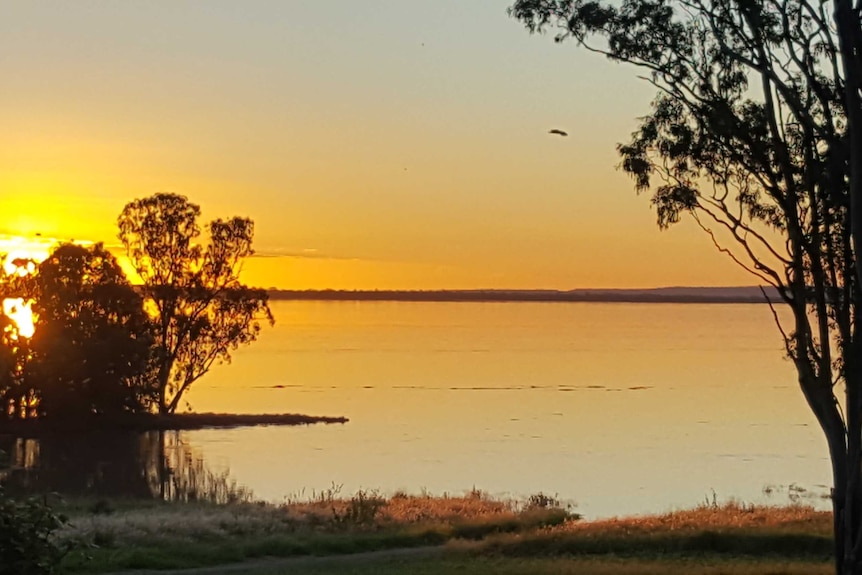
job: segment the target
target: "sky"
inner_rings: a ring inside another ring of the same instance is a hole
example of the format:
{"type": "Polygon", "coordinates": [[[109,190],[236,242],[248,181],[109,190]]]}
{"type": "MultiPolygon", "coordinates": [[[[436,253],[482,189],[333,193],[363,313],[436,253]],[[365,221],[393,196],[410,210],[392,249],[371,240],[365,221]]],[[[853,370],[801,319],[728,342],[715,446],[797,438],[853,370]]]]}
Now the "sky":
{"type": "Polygon", "coordinates": [[[245,263],[244,279],[252,285],[293,289],[598,288],[753,284],[753,280],[719,252],[693,223],[659,232],[647,196],[636,196],[631,180],[617,169],[616,144],[625,140],[648,110],[654,91],[630,69],[546,36],[532,36],[505,12],[511,0],[413,0],[75,1],[6,0],[0,8],[0,247],[26,242],[31,248],[60,238],[116,244],[116,218],[126,202],[158,192],[179,192],[202,206],[204,220],[239,215],[254,219],[256,256],[245,263]],[[547,134],[550,129],[566,130],[568,138],[547,134]]]}

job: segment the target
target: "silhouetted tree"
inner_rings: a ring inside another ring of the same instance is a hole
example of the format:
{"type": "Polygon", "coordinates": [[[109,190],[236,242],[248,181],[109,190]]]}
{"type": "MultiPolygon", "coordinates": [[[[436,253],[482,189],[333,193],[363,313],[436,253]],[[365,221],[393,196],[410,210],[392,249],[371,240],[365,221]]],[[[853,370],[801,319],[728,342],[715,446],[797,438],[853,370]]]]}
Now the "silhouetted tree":
{"type": "Polygon", "coordinates": [[[118,219],[119,236],[136,271],[144,283],[148,309],[154,317],[157,360],[155,375],[159,388],[159,412],[174,413],[183,395],[191,385],[209,370],[214,363],[230,361],[232,350],[256,340],[260,330],[260,318],[273,322],[266,291],[247,287],[239,281],[242,260],[252,255],[253,222],[248,218],[216,219],[207,226],[210,242],[204,247],[197,243],[202,232],[198,223],[200,208],[183,196],[172,194],[157,194],[127,204],[118,219]]]}
{"type": "MultiPolygon", "coordinates": [[[[25,362],[29,356],[29,340],[21,334],[17,324],[5,313],[5,307],[0,314],[0,419],[17,419],[35,415],[32,409],[35,401],[34,392],[26,387],[23,374],[25,362]]],[[[0,304],[8,298],[18,299],[18,295],[15,291],[17,276],[6,272],[5,268],[0,267],[0,304]]],[[[0,253],[0,262],[5,261],[6,257],[0,253]]]]}
{"type": "Polygon", "coordinates": [[[150,361],[152,353],[152,324],[144,310],[142,298],[129,283],[115,258],[100,244],[87,247],[64,243],[56,248],[32,273],[20,279],[21,290],[33,301],[32,308],[37,328],[29,343],[30,357],[26,363],[25,374],[28,387],[37,391],[39,415],[54,418],[147,411],[157,398],[157,388],[150,375],[150,361]]]}
{"type": "Polygon", "coordinates": [[[0,418],[17,419],[24,418],[34,414],[30,408],[34,403],[35,398],[33,391],[27,388],[24,382],[23,371],[25,362],[29,354],[28,349],[29,340],[21,336],[14,321],[4,314],[0,312],[0,418]]]}
{"type": "Polygon", "coordinates": [[[700,225],[722,251],[778,293],[792,313],[791,325],[783,326],[775,315],[803,393],[827,438],[832,464],[837,573],[862,573],[862,329],[859,257],[862,241],[862,30],[859,1],[854,9],[850,0],[516,0],[509,12],[534,32],[555,29],[557,41],[571,40],[614,61],[636,65],[657,91],[651,113],[642,119],[630,142],[618,147],[624,170],[635,178],[637,192],[651,191],[659,226],[665,229],[687,215],[700,225]]]}

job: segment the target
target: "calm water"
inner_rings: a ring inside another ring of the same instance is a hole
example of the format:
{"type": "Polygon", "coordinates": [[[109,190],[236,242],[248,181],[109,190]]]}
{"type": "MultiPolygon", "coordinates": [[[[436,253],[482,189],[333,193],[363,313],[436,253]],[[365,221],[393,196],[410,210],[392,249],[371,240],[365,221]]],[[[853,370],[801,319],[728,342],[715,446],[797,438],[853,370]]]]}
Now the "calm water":
{"type": "MultiPolygon", "coordinates": [[[[154,451],[167,449],[177,460],[205,462],[210,483],[228,477],[262,498],[278,501],[284,497],[340,485],[347,494],[359,488],[460,493],[475,486],[496,495],[524,496],[541,490],[576,502],[578,510],[590,517],[660,511],[695,504],[712,497],[785,503],[786,492],[766,498],[764,487],[798,485],[822,495],[830,479],[825,443],[798,389],[791,364],[782,358],[780,340],[766,306],[560,303],[430,303],[276,302],[273,307],[278,322],[255,346],[239,352],[231,365],[219,367],[198,383],[188,398],[195,410],[239,413],[282,412],[348,416],[348,425],[207,430],[169,435],[167,446],[153,446],[152,436],[131,439],[143,460],[152,461],[154,451]]],[[[18,443],[18,464],[48,468],[47,446],[18,443]]],[[[82,442],[100,453],[130,453],[129,445],[113,438],[110,448],[98,447],[99,439],[82,442]]],[[[121,465],[105,454],[98,460],[103,480],[113,468],[119,477],[121,465]]],[[[50,448],[67,459],[81,460],[68,443],[50,448]]],[[[137,473],[158,485],[154,464],[137,473]]],[[[809,502],[824,506],[826,502],[814,496],[809,502]]],[[[92,472],[81,485],[93,485],[92,472]]]]}

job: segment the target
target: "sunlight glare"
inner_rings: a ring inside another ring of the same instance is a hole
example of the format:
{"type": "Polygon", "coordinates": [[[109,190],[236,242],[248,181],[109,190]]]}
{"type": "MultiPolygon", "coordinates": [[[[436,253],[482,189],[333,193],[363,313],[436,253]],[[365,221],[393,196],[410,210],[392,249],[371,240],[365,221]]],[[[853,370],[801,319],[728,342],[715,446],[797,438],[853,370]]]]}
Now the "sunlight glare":
{"type": "Polygon", "coordinates": [[[6,274],[22,276],[33,272],[37,263],[48,257],[48,252],[43,250],[34,250],[18,248],[8,252],[3,263],[3,268],[6,274]]]}
{"type": "MultiPolygon", "coordinates": [[[[37,264],[47,258],[49,254],[47,241],[33,241],[17,236],[8,236],[0,240],[0,254],[5,254],[2,264],[4,274],[23,276],[34,271],[37,264]]],[[[35,332],[35,326],[30,302],[26,302],[21,298],[7,298],[2,301],[2,312],[14,321],[19,335],[29,339],[35,332]]]]}
{"type": "Polygon", "coordinates": [[[30,301],[26,302],[21,298],[8,298],[3,300],[3,313],[14,321],[21,336],[28,338],[32,337],[35,332],[35,328],[30,301]]]}

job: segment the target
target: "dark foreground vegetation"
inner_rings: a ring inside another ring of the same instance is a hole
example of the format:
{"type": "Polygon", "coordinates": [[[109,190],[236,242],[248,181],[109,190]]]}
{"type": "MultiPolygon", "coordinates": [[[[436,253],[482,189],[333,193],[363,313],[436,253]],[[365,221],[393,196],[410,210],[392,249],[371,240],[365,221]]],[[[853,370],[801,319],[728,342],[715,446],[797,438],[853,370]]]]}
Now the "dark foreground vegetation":
{"type": "Polygon", "coordinates": [[[134,569],[176,569],[247,562],[248,573],[446,573],[458,566],[466,573],[646,573],[683,572],[706,573],[819,573],[829,569],[832,550],[830,514],[803,507],[767,507],[736,505],[711,505],[655,516],[585,522],[552,498],[540,494],[523,501],[497,501],[475,492],[462,497],[434,497],[399,494],[386,498],[365,490],[344,498],[332,489],[302,501],[294,500],[278,506],[245,502],[231,505],[142,503],[119,500],[78,500],[64,503],[60,508],[70,519],[55,535],[56,543],[75,547],[60,563],[66,573],[95,573],[134,569]],[[413,550],[365,557],[366,552],[413,550]],[[306,558],[280,563],[272,558],[306,558]]]}

